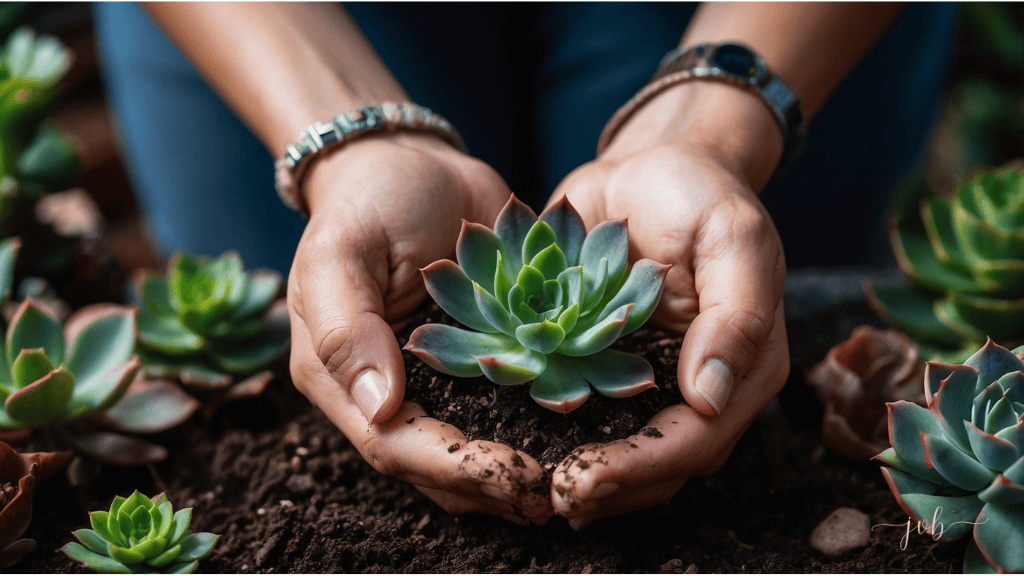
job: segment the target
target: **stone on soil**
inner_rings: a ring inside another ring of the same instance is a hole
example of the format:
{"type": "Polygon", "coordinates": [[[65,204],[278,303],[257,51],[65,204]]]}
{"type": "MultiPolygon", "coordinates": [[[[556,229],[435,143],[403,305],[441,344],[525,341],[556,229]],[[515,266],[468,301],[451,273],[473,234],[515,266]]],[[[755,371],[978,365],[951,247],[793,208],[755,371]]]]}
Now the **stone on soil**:
{"type": "Polygon", "coordinates": [[[843,507],[836,510],[815,528],[810,537],[810,546],[828,557],[837,557],[868,545],[870,538],[870,519],[868,515],[856,509],[843,507]]]}

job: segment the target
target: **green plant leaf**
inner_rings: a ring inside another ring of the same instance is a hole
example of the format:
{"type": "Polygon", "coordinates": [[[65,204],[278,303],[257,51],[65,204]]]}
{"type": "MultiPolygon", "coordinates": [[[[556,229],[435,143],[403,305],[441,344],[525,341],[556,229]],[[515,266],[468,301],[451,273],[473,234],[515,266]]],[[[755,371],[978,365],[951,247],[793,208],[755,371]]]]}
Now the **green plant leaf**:
{"type": "Polygon", "coordinates": [[[66,72],[70,67],[72,59],[71,53],[53,36],[37,36],[28,26],[23,26],[12,33],[8,40],[4,54],[4,63],[13,77],[47,86],[55,84],[66,72]]]}
{"type": "Polygon", "coordinates": [[[27,425],[35,425],[63,418],[67,411],[67,406],[72,394],[74,386],[74,376],[65,368],[61,367],[52,371],[38,380],[20,389],[9,396],[5,403],[6,413],[12,418],[27,425]]]}
{"type": "Polygon", "coordinates": [[[178,355],[200,351],[205,345],[207,340],[182,324],[178,317],[153,317],[145,311],[141,311],[138,317],[138,341],[140,345],[169,354],[178,355]]]}
{"type": "Polygon", "coordinates": [[[64,361],[64,338],[59,324],[45,313],[32,298],[28,298],[19,307],[12,318],[7,334],[7,360],[13,364],[14,360],[23,349],[29,349],[42,348],[55,366],[61,365],[64,361]]]}
{"type": "Polygon", "coordinates": [[[99,554],[106,554],[108,550],[108,539],[100,532],[96,530],[84,529],[80,529],[73,532],[74,536],[84,545],[90,550],[99,554]]]}
{"type": "Polygon", "coordinates": [[[566,258],[556,243],[553,243],[539,252],[538,252],[530,262],[530,265],[540,271],[546,279],[555,279],[560,273],[566,269],[566,258]]]}
{"type": "Polygon", "coordinates": [[[992,286],[982,286],[972,277],[943,264],[934,251],[929,240],[923,235],[907,229],[897,228],[892,233],[890,238],[898,264],[906,274],[929,288],[940,291],[952,290],[959,292],[983,293],[992,286]]]}
{"type": "Polygon", "coordinates": [[[170,291],[168,280],[153,273],[146,273],[139,282],[139,291],[143,302],[144,314],[151,314],[158,317],[176,316],[176,310],[172,307],[170,291]]]}
{"type": "Polygon", "coordinates": [[[966,277],[971,275],[970,269],[964,264],[966,257],[957,243],[952,216],[952,208],[949,202],[943,199],[931,198],[921,202],[921,215],[927,233],[927,237],[936,256],[943,265],[966,277]]]}
{"type": "Polygon", "coordinates": [[[24,349],[19,353],[12,366],[12,373],[18,388],[26,386],[42,378],[52,371],[56,368],[47,356],[45,352],[41,347],[34,349],[24,349]]]}
{"type": "Polygon", "coordinates": [[[1010,351],[989,339],[986,343],[962,364],[977,371],[978,375],[977,386],[975,393],[977,394],[1007,374],[1024,370],[1024,362],[1010,351]]]}
{"type": "Polygon", "coordinates": [[[509,336],[514,336],[516,329],[519,324],[511,317],[509,313],[494,296],[489,293],[481,286],[473,282],[474,294],[474,300],[473,305],[486,320],[491,329],[486,331],[492,333],[497,330],[509,336]]]}
{"type": "Polygon", "coordinates": [[[976,520],[983,504],[974,494],[963,496],[936,496],[935,491],[941,489],[896,469],[882,468],[882,472],[899,504],[915,522],[926,521],[932,523],[938,508],[942,508],[940,516],[945,528],[942,534],[942,540],[949,541],[955,540],[969,531],[976,520]]]}
{"type": "Polygon", "coordinates": [[[578,320],[579,308],[578,303],[574,303],[561,313],[557,321],[566,335],[572,332],[578,320]]]}
{"type": "Polygon", "coordinates": [[[547,359],[545,355],[518,345],[512,349],[500,351],[490,355],[481,355],[477,357],[477,361],[484,375],[493,382],[500,385],[518,385],[534,379],[545,370],[547,359]]]}
{"type": "Polygon", "coordinates": [[[924,446],[921,439],[922,433],[933,436],[939,436],[943,433],[940,426],[935,420],[930,411],[916,404],[904,401],[886,403],[888,411],[889,435],[897,461],[886,459],[882,460],[892,466],[930,482],[941,485],[949,485],[948,481],[940,474],[927,465],[924,446]]]}
{"type": "Polygon", "coordinates": [[[929,406],[937,421],[944,431],[947,438],[955,442],[962,451],[969,452],[970,448],[967,432],[964,428],[963,422],[970,419],[973,400],[976,393],[977,371],[964,365],[952,370],[940,384],[939,389],[933,395],[933,399],[929,406]]]}
{"type": "Polygon", "coordinates": [[[17,159],[16,168],[21,177],[38,183],[51,190],[60,190],[70,187],[81,172],[82,167],[76,147],[69,137],[55,128],[44,126],[37,133],[34,138],[17,159]]]}
{"type": "Polygon", "coordinates": [[[132,357],[136,336],[136,311],[131,309],[110,310],[110,311],[93,319],[80,331],[71,343],[67,361],[68,368],[74,373],[82,388],[91,388],[97,380],[105,380],[132,357]]]}
{"type": "Polygon", "coordinates": [[[21,246],[21,240],[16,237],[10,237],[3,240],[0,244],[0,305],[6,303],[11,294],[14,276],[14,269],[18,253],[21,246]]]}
{"type": "Polygon", "coordinates": [[[221,536],[206,532],[200,532],[185,537],[180,543],[181,547],[181,551],[177,559],[180,561],[187,561],[200,560],[208,556],[221,536]]]}
{"type": "Polygon", "coordinates": [[[974,540],[971,540],[966,551],[962,568],[963,574],[997,574],[995,570],[988,562],[982,554],[974,540]]]}
{"type": "Polygon", "coordinates": [[[456,251],[458,264],[470,279],[479,284],[484,285],[493,282],[497,263],[497,253],[501,251],[505,253],[501,240],[485,227],[474,223],[464,222],[456,247],[456,251]]]}
{"type": "Polygon", "coordinates": [[[1016,484],[1011,481],[1004,475],[1000,475],[986,488],[978,493],[978,498],[984,502],[996,504],[1016,504],[1024,502],[1024,486],[1016,484]]]}
{"type": "Polygon", "coordinates": [[[512,285],[509,275],[505,271],[506,261],[499,251],[497,255],[497,260],[494,283],[494,295],[501,305],[507,309],[509,304],[509,295],[512,285]]]}
{"type": "Polygon", "coordinates": [[[233,313],[233,318],[239,320],[258,316],[263,314],[279,292],[282,281],[280,274],[269,270],[260,270],[249,273],[248,289],[243,299],[233,313]]]}
{"type": "Polygon", "coordinates": [[[519,346],[515,340],[503,334],[489,334],[474,332],[450,326],[438,324],[427,324],[416,328],[404,348],[417,356],[427,364],[436,369],[447,374],[465,377],[479,376],[483,374],[475,356],[492,354],[519,346]]]}
{"type": "Polygon", "coordinates": [[[194,573],[198,566],[198,561],[193,561],[191,562],[180,562],[172,565],[164,572],[168,574],[190,574],[194,573]]]}
{"type": "Polygon", "coordinates": [[[921,439],[925,449],[925,457],[926,465],[935,470],[954,486],[973,492],[979,491],[986,487],[995,478],[996,474],[986,468],[970,455],[964,453],[951,443],[940,436],[923,433],[921,439]]]}
{"type": "Polygon", "coordinates": [[[582,377],[566,363],[564,358],[555,355],[548,358],[547,368],[532,382],[530,389],[530,395],[540,405],[556,412],[569,413],[583,404],[592,391],[586,380],[582,377]]]}
{"type": "Polygon", "coordinates": [[[122,398],[125,392],[137,373],[141,364],[140,358],[136,356],[112,371],[104,377],[98,377],[90,380],[84,384],[76,385],[73,395],[69,404],[70,413],[73,418],[96,412],[101,412],[109,408],[122,398]]]}
{"type": "Polygon", "coordinates": [[[595,274],[592,276],[588,270],[584,269],[582,278],[581,307],[581,317],[592,317],[600,311],[598,307],[603,299],[610,283],[610,279],[608,274],[609,264],[607,258],[602,258],[598,261],[595,274]]]}
{"type": "Polygon", "coordinates": [[[85,565],[85,567],[99,573],[122,573],[129,574],[134,571],[126,565],[108,556],[98,554],[77,543],[72,542],[62,546],[61,551],[70,558],[85,565]]]}
{"type": "MultiPolygon", "coordinates": [[[[553,230],[546,222],[537,220],[530,229],[522,245],[520,246],[522,259],[524,265],[533,261],[536,255],[548,247],[556,244],[557,239],[553,230]]],[[[516,247],[508,247],[509,250],[514,250],[516,247]]]]}
{"type": "Polygon", "coordinates": [[[137,389],[133,387],[122,399],[104,414],[105,418],[110,421],[121,431],[137,433],[155,433],[170,429],[188,420],[202,406],[199,401],[185,393],[177,386],[165,381],[158,381],[148,382],[137,389]]]}
{"type": "Polygon", "coordinates": [[[176,560],[181,550],[181,545],[179,544],[167,549],[159,555],[146,561],[146,565],[154,567],[162,567],[167,565],[176,560]]]}
{"type": "Polygon", "coordinates": [[[173,527],[171,535],[167,542],[169,546],[177,546],[187,534],[190,524],[192,516],[192,508],[184,508],[174,513],[173,520],[173,527]]]}
{"type": "MultiPolygon", "coordinates": [[[[619,338],[626,325],[633,304],[630,303],[622,306],[611,313],[599,323],[580,333],[567,336],[557,350],[560,354],[576,357],[592,355],[606,348],[619,338]]],[[[578,325],[576,331],[580,330],[578,325]]]]}
{"type": "Polygon", "coordinates": [[[625,272],[628,262],[628,234],[625,220],[608,220],[596,226],[586,237],[581,248],[579,263],[583,266],[585,275],[593,279],[599,279],[600,260],[607,258],[607,276],[612,282],[625,272]]]}
{"type": "Polygon", "coordinates": [[[604,396],[619,398],[630,397],[650,388],[656,388],[653,368],[647,360],[635,354],[609,349],[605,349],[590,356],[582,358],[566,358],[567,363],[596,390],[604,396]]]}
{"type": "Polygon", "coordinates": [[[1021,333],[1021,328],[1024,324],[1024,298],[1013,300],[993,299],[962,294],[951,293],[943,306],[949,307],[953,313],[951,317],[959,319],[973,328],[972,333],[987,335],[1000,340],[1011,338],[1021,333]]]}
{"type": "Polygon", "coordinates": [[[213,352],[214,358],[221,369],[234,374],[246,374],[258,371],[270,365],[288,350],[290,343],[289,339],[276,334],[268,334],[267,337],[244,343],[232,343],[230,347],[226,346],[221,346],[217,342],[213,352]]]}
{"type": "Polygon", "coordinates": [[[539,219],[550,225],[555,234],[558,245],[564,254],[568,266],[574,266],[578,265],[580,253],[586,236],[585,227],[581,217],[568,201],[567,197],[563,196],[558,202],[541,213],[539,219]]]}
{"type": "Polygon", "coordinates": [[[989,469],[1000,471],[1007,469],[1020,458],[1021,454],[1020,450],[1014,446],[1012,442],[1008,440],[981,430],[968,420],[964,419],[964,423],[969,441],[971,450],[982,465],[989,469]]]}
{"type": "Polygon", "coordinates": [[[880,315],[916,339],[953,346],[960,342],[962,337],[937,318],[935,311],[935,297],[923,291],[911,289],[903,286],[888,286],[874,285],[867,281],[865,291],[872,308],[880,315]]]}
{"type": "Polygon", "coordinates": [[[663,288],[664,279],[671,265],[663,265],[648,259],[642,259],[635,263],[625,283],[609,301],[598,316],[598,322],[602,321],[607,315],[625,304],[634,303],[630,311],[628,320],[623,330],[622,335],[631,333],[644,324],[654,311],[660,300],[663,288]]]}
{"type": "Polygon", "coordinates": [[[421,270],[427,291],[436,303],[447,313],[461,323],[477,331],[488,333],[495,333],[501,330],[490,323],[478,308],[474,294],[474,283],[457,264],[449,260],[440,260],[429,265],[421,270]]]}
{"type": "Polygon", "coordinates": [[[502,253],[509,267],[506,273],[510,278],[516,275],[524,263],[522,256],[521,249],[525,242],[527,235],[537,220],[536,214],[527,206],[512,195],[497,217],[494,228],[494,232],[507,250],[502,253]]]}
{"type": "Polygon", "coordinates": [[[545,320],[539,323],[521,325],[515,329],[516,339],[525,347],[543,354],[549,354],[555,351],[565,338],[565,332],[560,325],[549,320],[545,320]]]}
{"type": "Polygon", "coordinates": [[[1021,528],[1022,518],[1024,518],[1024,503],[1006,505],[996,504],[986,504],[977,520],[978,524],[974,528],[975,541],[986,559],[1001,573],[1024,573],[1024,554],[1020,554],[1024,546],[1024,532],[1021,528]]]}

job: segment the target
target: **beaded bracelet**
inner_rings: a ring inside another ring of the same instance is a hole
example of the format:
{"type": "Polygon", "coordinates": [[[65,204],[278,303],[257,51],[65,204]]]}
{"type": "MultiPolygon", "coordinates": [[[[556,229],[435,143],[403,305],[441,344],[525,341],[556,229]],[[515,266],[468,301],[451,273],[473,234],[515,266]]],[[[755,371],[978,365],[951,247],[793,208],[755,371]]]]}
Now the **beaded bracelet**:
{"type": "Polygon", "coordinates": [[[409,130],[430,133],[438,136],[465,153],[467,148],[460,135],[444,117],[423,106],[405,102],[388,102],[375,106],[362,107],[340,114],[333,121],[313,123],[300,134],[297,143],[288,145],[283,156],[275,162],[275,187],[279,197],[286,206],[308,217],[309,211],[298,191],[304,176],[313,160],[322,153],[338,148],[353,139],[372,132],[392,130],[409,130]]]}

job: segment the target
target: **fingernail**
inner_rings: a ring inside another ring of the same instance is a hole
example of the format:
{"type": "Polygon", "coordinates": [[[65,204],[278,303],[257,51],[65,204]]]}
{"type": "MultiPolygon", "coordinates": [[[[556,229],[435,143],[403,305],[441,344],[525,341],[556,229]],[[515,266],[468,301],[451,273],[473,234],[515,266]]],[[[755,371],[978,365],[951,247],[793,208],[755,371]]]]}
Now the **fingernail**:
{"type": "Polygon", "coordinates": [[[571,526],[573,530],[578,531],[585,525],[583,522],[582,518],[578,518],[574,519],[570,519],[568,522],[570,526],[571,526]]]}
{"type": "Polygon", "coordinates": [[[705,363],[699,372],[696,379],[696,389],[715,410],[717,414],[721,414],[730,396],[735,377],[731,368],[720,359],[712,358],[705,363]]]}
{"type": "Polygon", "coordinates": [[[372,424],[377,414],[388,398],[389,391],[386,379],[377,370],[369,369],[360,374],[353,383],[351,391],[353,398],[368,422],[372,424]]]}
{"type": "Polygon", "coordinates": [[[504,514],[500,516],[509,521],[522,526],[529,526],[529,522],[527,519],[517,516],[513,514],[504,514]]]}
{"type": "Polygon", "coordinates": [[[611,495],[617,492],[620,487],[618,483],[609,482],[607,483],[603,483],[597,486],[590,494],[589,499],[600,499],[611,495]]]}
{"type": "Polygon", "coordinates": [[[495,486],[487,484],[480,484],[480,491],[485,495],[506,502],[511,503],[512,500],[511,495],[503,491],[499,488],[495,486]]]}

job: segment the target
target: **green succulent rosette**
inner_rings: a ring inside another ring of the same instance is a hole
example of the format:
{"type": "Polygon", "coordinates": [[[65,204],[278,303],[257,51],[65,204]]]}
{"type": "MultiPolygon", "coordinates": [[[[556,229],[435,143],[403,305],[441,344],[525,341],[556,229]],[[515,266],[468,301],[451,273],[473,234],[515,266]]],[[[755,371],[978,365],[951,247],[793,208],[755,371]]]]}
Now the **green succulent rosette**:
{"type": "Polygon", "coordinates": [[[899,504],[915,521],[942,522],[942,540],[952,540],[968,533],[973,534],[973,542],[964,560],[964,572],[1024,572],[1024,477],[1024,364],[1018,355],[1024,352],[1024,347],[1012,352],[989,341],[962,365],[931,362],[926,364],[924,390],[928,407],[904,401],[887,404],[891,447],[874,458],[886,466],[882,471],[899,504]]]}
{"type": "Polygon", "coordinates": [[[146,274],[139,284],[142,302],[139,323],[138,351],[143,360],[147,374],[155,377],[169,375],[179,376],[188,383],[213,388],[228,386],[235,376],[250,375],[268,367],[289,348],[288,324],[281,318],[269,318],[268,313],[281,285],[278,273],[261,270],[247,274],[237,253],[230,251],[215,259],[179,253],[172,257],[166,275],[146,274]]]}
{"type": "Polygon", "coordinates": [[[1024,333],[1024,163],[1015,163],[994,171],[983,171],[960,185],[953,198],[930,198],[921,203],[922,226],[915,226],[914,219],[905,219],[893,231],[891,240],[898,264],[912,282],[912,286],[872,286],[868,294],[878,310],[898,327],[923,343],[947,350],[976,349],[990,336],[998,340],[1020,340],[1024,333]]]}
{"type": "Polygon", "coordinates": [[[102,573],[194,573],[200,561],[211,553],[220,536],[206,532],[190,534],[188,530],[191,520],[191,507],[175,512],[165,494],[149,498],[136,491],[129,498],[115,497],[108,512],[96,511],[90,513],[91,529],[80,529],[73,533],[80,543],[70,542],[61,549],[68,557],[84,564],[86,568],[102,573]]]}
{"type": "Polygon", "coordinates": [[[624,219],[602,222],[587,235],[581,218],[565,198],[538,216],[513,196],[498,216],[493,231],[481,225],[464,222],[456,249],[458,263],[441,259],[422,270],[427,290],[443,310],[468,328],[436,324],[421,325],[412,334],[406,348],[438,371],[461,377],[485,376],[498,385],[517,385],[532,381],[530,394],[541,406],[564,413],[579,407],[593,390],[610,397],[628,397],[655,386],[653,368],[643,357],[608,348],[615,340],[638,329],[650,316],[660,299],[664,277],[669,267],[645,258],[628,267],[628,231],[624,219]]]}

